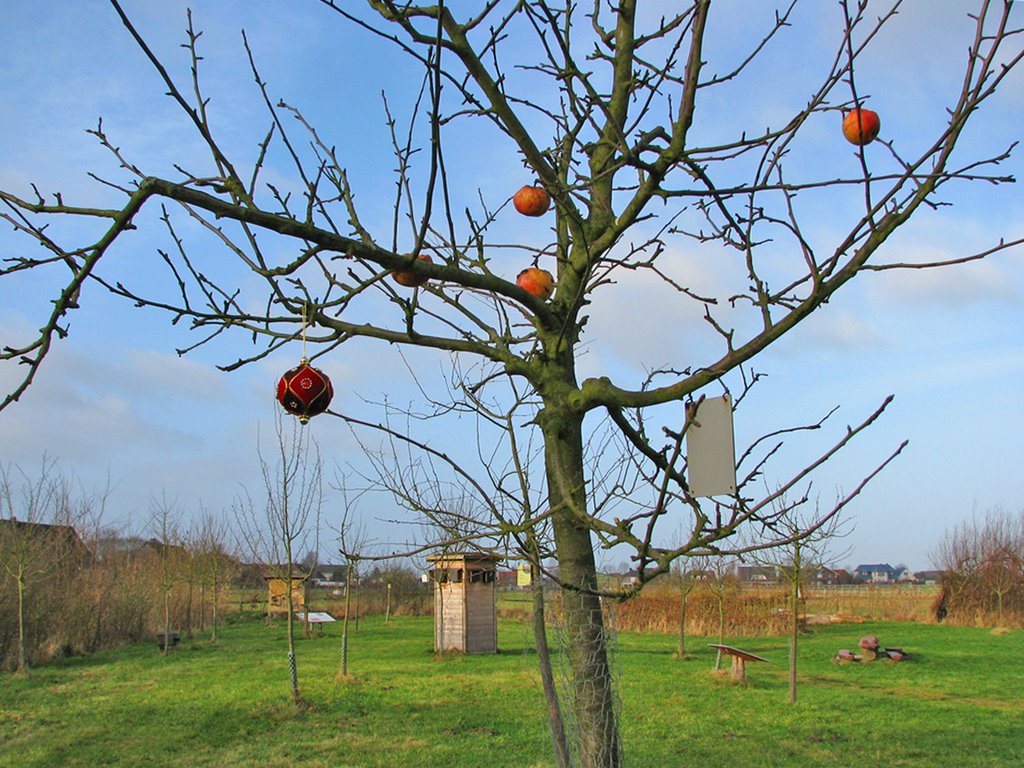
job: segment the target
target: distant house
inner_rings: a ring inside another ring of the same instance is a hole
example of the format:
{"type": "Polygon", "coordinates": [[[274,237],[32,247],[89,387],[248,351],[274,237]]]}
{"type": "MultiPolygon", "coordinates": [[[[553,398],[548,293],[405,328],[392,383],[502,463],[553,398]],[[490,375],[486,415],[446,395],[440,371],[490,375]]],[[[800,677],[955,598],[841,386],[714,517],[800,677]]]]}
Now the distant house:
{"type": "Polygon", "coordinates": [[[93,546],[96,557],[101,560],[113,557],[130,557],[144,546],[145,540],[137,536],[123,536],[118,533],[111,533],[103,532],[93,541],[93,546]]]}
{"type": "Polygon", "coordinates": [[[514,569],[507,569],[503,570],[497,570],[497,590],[510,591],[519,589],[518,583],[518,570],[514,569]]]}
{"type": "Polygon", "coordinates": [[[925,585],[939,585],[942,581],[943,575],[943,571],[935,570],[927,570],[923,571],[919,571],[914,574],[916,582],[925,585]]]}
{"type": "Polygon", "coordinates": [[[833,571],[834,576],[836,580],[835,583],[838,585],[849,585],[854,583],[854,576],[849,571],[840,568],[833,571]]]}
{"type": "Polygon", "coordinates": [[[745,584],[764,585],[777,584],[780,580],[778,571],[775,566],[767,565],[743,565],[741,564],[736,566],[736,577],[738,581],[745,584]]]}
{"type": "Polygon", "coordinates": [[[811,579],[812,583],[823,586],[832,586],[842,584],[842,575],[847,572],[840,570],[834,570],[824,566],[820,566],[811,574],[811,579]]]}
{"type": "Polygon", "coordinates": [[[347,565],[343,564],[321,564],[316,566],[310,580],[311,586],[315,588],[341,588],[345,586],[347,565]]]}
{"type": "Polygon", "coordinates": [[[853,572],[854,580],[858,582],[876,584],[890,584],[895,582],[899,572],[888,563],[881,563],[879,564],[866,564],[858,565],[853,572]]]}
{"type": "Polygon", "coordinates": [[[232,580],[232,584],[241,589],[257,589],[264,585],[264,568],[261,564],[255,563],[239,563],[236,568],[232,580]]]}
{"type": "Polygon", "coordinates": [[[187,549],[183,545],[163,542],[154,537],[142,542],[140,546],[133,552],[137,556],[146,556],[147,553],[154,553],[156,556],[185,561],[189,557],[187,549]]]}
{"type": "Polygon", "coordinates": [[[73,526],[47,524],[22,521],[13,518],[0,520],[0,546],[14,550],[18,547],[25,546],[37,547],[47,552],[53,560],[60,560],[70,565],[88,565],[92,560],[92,556],[73,526]]]}
{"type": "Polygon", "coordinates": [[[912,584],[917,582],[915,575],[904,565],[900,564],[894,568],[894,575],[893,582],[900,584],[912,584]]]}

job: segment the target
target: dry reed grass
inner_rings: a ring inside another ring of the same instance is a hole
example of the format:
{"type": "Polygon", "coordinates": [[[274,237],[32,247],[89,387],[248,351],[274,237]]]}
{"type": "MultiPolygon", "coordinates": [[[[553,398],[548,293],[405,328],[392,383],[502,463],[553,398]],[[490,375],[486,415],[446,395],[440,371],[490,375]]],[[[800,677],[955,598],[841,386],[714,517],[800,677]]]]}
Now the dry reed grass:
{"type": "MultiPolygon", "coordinates": [[[[935,622],[933,606],[938,588],[930,587],[853,586],[845,587],[817,588],[805,591],[800,617],[807,623],[860,623],[868,621],[893,621],[931,623],[935,622]]],[[[788,589],[781,587],[746,587],[730,586],[723,595],[724,634],[732,636],[781,635],[789,630],[791,611],[788,589]]],[[[678,592],[670,587],[660,585],[645,590],[638,596],[622,603],[606,602],[606,616],[619,630],[670,634],[679,632],[680,600],[678,592]]],[[[718,597],[712,588],[700,585],[687,598],[687,634],[708,637],[716,636],[719,630],[718,597]]],[[[498,613],[504,618],[524,619],[529,617],[529,604],[516,602],[504,605],[498,613]]],[[[557,615],[558,606],[557,594],[547,599],[553,613],[557,615]]]]}

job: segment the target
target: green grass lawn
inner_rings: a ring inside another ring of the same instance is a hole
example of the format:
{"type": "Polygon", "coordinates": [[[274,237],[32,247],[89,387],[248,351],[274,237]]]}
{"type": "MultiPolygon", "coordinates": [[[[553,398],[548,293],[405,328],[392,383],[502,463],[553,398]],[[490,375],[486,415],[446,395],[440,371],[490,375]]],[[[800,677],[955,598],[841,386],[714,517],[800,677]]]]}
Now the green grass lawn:
{"type": "MultiPolygon", "coordinates": [[[[286,647],[283,625],[239,624],[223,629],[219,643],[186,640],[165,659],[153,643],[34,669],[30,678],[0,677],[0,766],[141,766],[380,767],[552,766],[542,694],[527,625],[507,621],[500,626],[501,655],[434,659],[430,618],[402,618],[385,625],[380,619],[366,620],[351,638],[349,658],[354,680],[337,682],[341,626],[330,624],[323,636],[298,642],[300,685],[310,709],[296,712],[288,697],[286,647]]],[[[896,623],[826,626],[802,640],[800,702],[787,705],[787,650],[783,638],[730,638],[728,642],[768,658],[771,664],[749,664],[747,684],[736,685],[710,672],[715,657],[704,638],[691,638],[692,659],[673,659],[674,637],[620,633],[615,646],[627,766],[761,766],[992,767],[1024,765],[1024,632],[998,636],[982,630],[896,623]],[[905,647],[912,655],[908,662],[835,666],[829,659],[841,647],[854,648],[863,634],[877,634],[884,645],[905,647]]]]}

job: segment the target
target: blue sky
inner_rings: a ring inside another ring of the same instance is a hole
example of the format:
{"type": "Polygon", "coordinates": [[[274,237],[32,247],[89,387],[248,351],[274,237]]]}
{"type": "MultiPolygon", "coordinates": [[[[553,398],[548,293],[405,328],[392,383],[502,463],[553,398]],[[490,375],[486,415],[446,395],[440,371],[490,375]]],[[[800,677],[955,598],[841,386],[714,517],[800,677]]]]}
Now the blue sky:
{"type": "MultiPolygon", "coordinates": [[[[824,501],[855,484],[905,438],[911,445],[854,503],[845,564],[888,561],[922,569],[943,531],[977,510],[1024,507],[1020,435],[1024,411],[1017,394],[1024,369],[1024,251],[1019,247],[982,262],[942,271],[869,273],[755,363],[766,375],[736,417],[738,444],[768,430],[816,420],[836,406],[835,430],[863,419],[891,393],[896,399],[881,422],[818,476],[815,487],[824,501]]],[[[301,356],[297,348],[228,375],[214,368],[245,353],[244,341],[232,339],[179,358],[173,350],[194,340],[159,315],[135,310],[93,288],[72,320],[70,339],[60,343],[23,400],[0,415],[0,460],[32,468],[46,452],[91,488],[113,481],[107,516],[140,527],[148,517],[151,497],[165,491],[186,510],[226,508],[241,486],[259,487],[254,441],[273,422],[276,378],[301,356]]],[[[112,140],[150,173],[174,176],[173,162],[198,163],[202,149],[107,3],[96,0],[50,4],[5,0],[6,35],[0,43],[0,187],[29,197],[31,181],[47,192],[61,190],[68,201],[116,200],[85,173],[115,176],[115,162],[85,131],[101,117],[112,140]]],[[[301,108],[331,144],[340,146],[371,230],[388,232],[394,181],[380,93],[403,115],[420,81],[411,64],[312,3],[228,2],[190,2],[203,42],[203,82],[224,147],[248,158],[267,127],[240,40],[244,26],[272,96],[301,108]]],[[[883,135],[908,150],[934,137],[959,76],[967,41],[960,5],[916,0],[875,44],[858,69],[858,86],[882,117],[883,135]]],[[[651,365],[707,362],[710,341],[698,314],[648,278],[638,276],[595,298],[581,375],[608,373],[631,385],[651,365]]],[[[757,125],[775,122],[801,105],[810,76],[806,67],[834,32],[833,4],[807,4],[761,73],[699,106],[697,139],[729,130],[741,112],[757,125]]],[[[926,212],[887,243],[887,261],[951,257],[1024,236],[1020,186],[975,185],[951,188],[948,207],[926,212]]],[[[363,398],[417,401],[407,365],[426,377],[441,377],[445,360],[356,342],[320,364],[334,379],[340,409],[356,410],[363,398]]],[[[465,200],[481,195],[498,203],[525,181],[519,162],[488,135],[465,131],[453,137],[452,173],[465,200]]],[[[124,5],[180,83],[186,84],[185,3],[141,0],[124,5]]],[[[964,137],[965,148],[992,155],[1021,137],[1024,81],[1018,71],[964,137]]],[[[812,125],[790,168],[828,175],[851,174],[857,153],[840,137],[837,119],[812,125]]],[[[38,325],[48,297],[36,277],[0,284],[0,342],[22,339],[38,325]]],[[[730,2],[714,17],[707,59],[720,67],[771,9],[730,2]]],[[[736,276],[697,247],[679,249],[676,267],[689,285],[719,295],[736,276]]],[[[112,256],[136,282],[162,280],[153,252],[160,231],[140,229],[112,256]]],[[[801,203],[809,235],[827,241],[857,209],[848,197],[828,195],[801,203]]],[[[360,462],[358,446],[337,422],[312,421],[321,449],[341,465],[360,462]]],[[[367,521],[394,516],[386,499],[364,500],[367,521]]],[[[787,462],[795,466],[833,433],[807,439],[787,462]]],[[[32,247],[3,229],[0,244],[4,251],[32,247]]],[[[1001,166],[999,172],[1024,177],[1020,153],[1001,166]]],[[[19,372],[0,366],[0,383],[8,385],[19,372]]],[[[508,227],[508,237],[535,237],[508,227]]]]}

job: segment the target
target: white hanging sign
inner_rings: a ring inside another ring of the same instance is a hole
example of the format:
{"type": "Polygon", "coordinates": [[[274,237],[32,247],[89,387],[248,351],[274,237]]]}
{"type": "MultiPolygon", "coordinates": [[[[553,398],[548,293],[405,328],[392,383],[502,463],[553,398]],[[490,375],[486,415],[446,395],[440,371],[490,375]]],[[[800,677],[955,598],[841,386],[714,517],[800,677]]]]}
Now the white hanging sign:
{"type": "Polygon", "coordinates": [[[687,411],[692,419],[686,434],[689,482],[691,493],[696,496],[730,495],[737,493],[732,399],[729,394],[720,397],[704,399],[698,403],[687,405],[687,411]]]}

